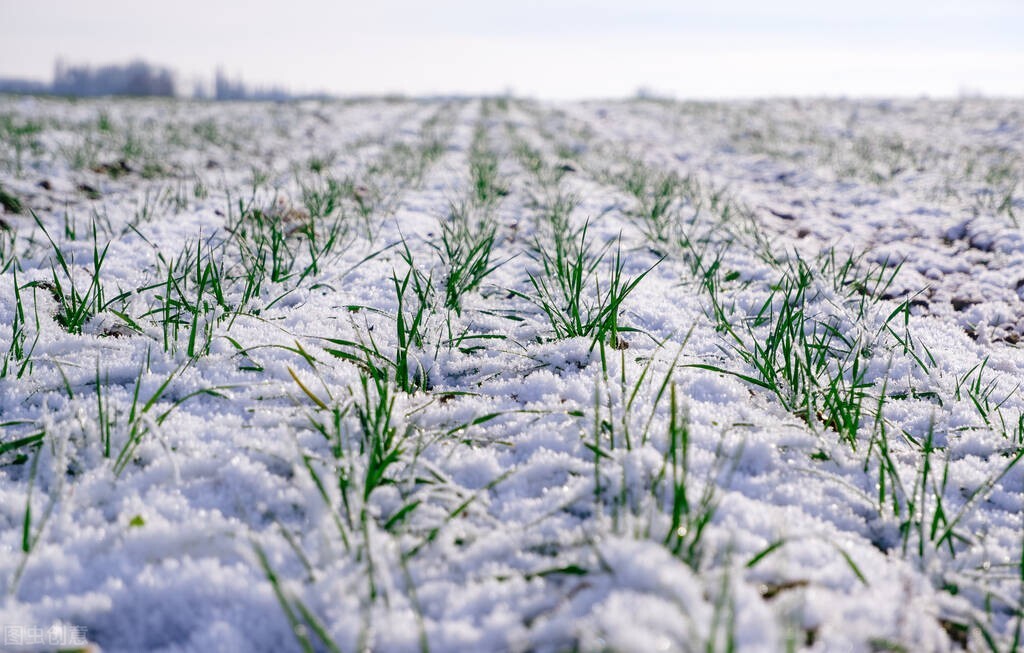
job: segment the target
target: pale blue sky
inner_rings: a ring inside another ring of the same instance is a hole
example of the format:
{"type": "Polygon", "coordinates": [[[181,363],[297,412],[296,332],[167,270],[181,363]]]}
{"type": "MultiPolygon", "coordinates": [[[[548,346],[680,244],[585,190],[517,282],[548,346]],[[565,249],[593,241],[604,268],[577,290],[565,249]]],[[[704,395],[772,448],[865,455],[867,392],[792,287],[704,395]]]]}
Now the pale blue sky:
{"type": "Polygon", "coordinates": [[[635,1],[531,0],[492,2],[466,0],[330,2],[314,0],[182,0],[160,3],[135,0],[0,0],[0,75],[49,78],[56,56],[73,63],[112,63],[139,57],[174,67],[187,88],[192,78],[209,78],[217,65],[251,83],[280,84],[295,90],[320,89],[343,93],[489,93],[506,91],[557,98],[629,95],[640,86],[678,97],[740,97],[778,95],[953,95],[963,92],[1024,96],[1024,0],[905,0],[837,2],[800,0],[635,1]]]}

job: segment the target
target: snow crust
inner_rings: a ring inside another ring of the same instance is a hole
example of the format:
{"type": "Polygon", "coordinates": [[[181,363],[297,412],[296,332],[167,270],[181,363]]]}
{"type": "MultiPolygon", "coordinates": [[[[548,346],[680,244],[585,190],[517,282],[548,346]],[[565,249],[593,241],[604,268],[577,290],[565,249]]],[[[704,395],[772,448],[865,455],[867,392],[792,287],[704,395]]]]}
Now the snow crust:
{"type": "MultiPolygon", "coordinates": [[[[287,604],[309,610],[339,650],[412,651],[712,650],[773,651],[982,650],[986,636],[1006,645],[1020,624],[1024,465],[1007,466],[1020,447],[1024,265],[1020,187],[1006,199],[986,196],[1022,169],[1024,106],[1003,101],[833,101],[684,104],[651,101],[584,103],[375,101],[268,105],[3,99],[0,115],[43,125],[15,171],[13,139],[1,145],[0,186],[22,199],[27,213],[2,215],[12,233],[32,360],[25,373],[0,379],[2,443],[44,432],[42,444],[0,454],[0,625],[76,624],[103,651],[280,651],[301,649],[259,553],[263,552],[287,604]],[[730,312],[737,323],[758,313],[780,275],[759,253],[758,233],[780,259],[854,252],[864,265],[903,266],[862,320],[853,320],[841,294],[819,279],[807,312],[837,315],[847,336],[876,333],[904,300],[917,354],[882,336],[865,364],[868,398],[854,449],[823,421],[800,419],[766,389],[698,364],[754,375],[712,319],[700,277],[680,252],[651,244],[635,221],[636,201],[616,180],[636,161],[720,189],[749,216],[722,223],[709,208],[676,204],[677,217],[722,250],[730,312]],[[338,470],[366,471],[354,408],[339,419],[350,446],[342,462],[312,422],[329,423],[330,408],[360,400],[360,367],[330,354],[331,338],[396,349],[394,275],[405,275],[402,238],[420,269],[444,281],[435,245],[451,208],[471,194],[470,158],[477,127],[495,154],[506,193],[488,211],[497,228],[493,262],[503,261],[456,314],[434,309],[419,357],[430,389],[394,395],[394,427],[406,440],[389,482],[368,495],[365,523],[346,524],[338,470]],[[299,281],[268,282],[236,318],[213,321],[208,353],[190,359],[184,329],[170,352],[155,309],[169,260],[190,248],[217,249],[242,201],[270,212],[303,206],[303,185],[329,178],[376,184],[372,239],[359,229],[356,204],[343,205],[353,230],[317,270],[299,281]],[[605,363],[589,338],[554,339],[545,314],[524,298],[540,265],[529,252],[547,201],[515,149],[523,141],[564,170],[561,187],[580,201],[569,217],[602,244],[620,237],[627,277],[653,268],[624,303],[625,349],[606,348],[605,363]],[[688,424],[690,498],[713,486],[715,511],[691,561],[667,546],[672,512],[663,477],[669,438],[668,373],[688,424]],[[150,286],[126,300],[139,333],[111,310],[95,315],[74,335],[56,322],[53,249],[26,209],[32,208],[86,288],[93,263],[92,222],[108,249],[101,276],[106,296],[150,286]],[[878,505],[881,458],[870,453],[876,400],[883,391],[891,461],[908,494],[917,490],[929,431],[937,448],[919,516],[878,505]],[[419,176],[403,176],[389,154],[401,142],[415,150],[434,132],[443,136],[442,151],[419,176]],[[148,430],[120,473],[113,459],[129,436],[133,392],[144,402],[174,376],[142,423],[148,430]],[[957,535],[948,547],[916,534],[932,527],[938,497],[957,535]],[[115,162],[128,134],[142,149],[125,175],[86,165],[115,162]],[[449,320],[455,333],[494,336],[476,350],[446,346],[449,320]],[[114,457],[104,457],[96,378],[112,428],[114,457]],[[967,390],[978,375],[989,406],[986,418],[967,390]],[[615,427],[615,443],[594,426],[603,419],[615,427]],[[396,524],[388,521],[414,500],[418,505],[396,524]],[[115,135],[94,128],[103,115],[115,135]]],[[[0,351],[10,350],[17,316],[13,267],[0,280],[0,351]]],[[[327,649],[307,623],[301,628],[317,649],[327,649]]],[[[7,646],[12,650],[50,650],[44,645],[7,646]]]]}

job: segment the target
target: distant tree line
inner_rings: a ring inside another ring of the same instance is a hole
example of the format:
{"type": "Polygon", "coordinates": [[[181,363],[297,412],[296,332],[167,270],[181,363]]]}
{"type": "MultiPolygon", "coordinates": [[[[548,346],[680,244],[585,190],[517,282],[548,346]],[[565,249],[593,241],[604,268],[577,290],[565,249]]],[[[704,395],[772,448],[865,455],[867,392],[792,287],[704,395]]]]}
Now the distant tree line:
{"type": "Polygon", "coordinates": [[[169,97],[175,95],[175,86],[174,75],[169,69],[155,66],[140,60],[133,61],[125,65],[109,65],[93,68],[87,65],[69,66],[59,59],[56,64],[52,89],[52,94],[81,97],[108,96],[158,96],[169,97]]]}
{"type": "Polygon", "coordinates": [[[214,91],[213,99],[220,100],[286,100],[295,97],[287,91],[279,87],[261,88],[249,88],[240,80],[230,80],[221,69],[217,69],[215,76],[214,91]]]}
{"type": "MultiPolygon", "coordinates": [[[[189,94],[180,92],[175,75],[169,68],[154,65],[139,59],[125,64],[117,64],[94,67],[87,65],[69,65],[58,59],[55,65],[52,83],[13,78],[0,78],[0,93],[29,94],[44,94],[79,97],[116,96],[159,97],[169,97],[189,94]]],[[[191,97],[220,100],[283,100],[313,97],[326,97],[322,94],[297,96],[279,87],[248,87],[240,80],[231,80],[219,68],[215,74],[212,96],[203,84],[196,84],[191,97]]]]}
{"type": "Polygon", "coordinates": [[[51,85],[47,83],[38,81],[14,78],[0,78],[0,93],[23,94],[47,94],[51,92],[51,85]]]}

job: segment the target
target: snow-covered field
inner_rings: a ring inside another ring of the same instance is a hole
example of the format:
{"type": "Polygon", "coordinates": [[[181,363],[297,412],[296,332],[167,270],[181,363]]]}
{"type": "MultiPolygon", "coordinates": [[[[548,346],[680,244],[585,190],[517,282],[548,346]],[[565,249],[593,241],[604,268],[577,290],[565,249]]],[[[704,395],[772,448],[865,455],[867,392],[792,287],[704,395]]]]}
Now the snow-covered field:
{"type": "Polygon", "coordinates": [[[1004,101],[784,101],[714,104],[647,101],[551,104],[517,101],[373,101],[268,105],[0,98],[0,266],[0,579],[3,650],[204,651],[783,651],[1021,650],[1024,573],[1024,359],[1017,343],[1024,335],[1024,103],[1004,101]]]}

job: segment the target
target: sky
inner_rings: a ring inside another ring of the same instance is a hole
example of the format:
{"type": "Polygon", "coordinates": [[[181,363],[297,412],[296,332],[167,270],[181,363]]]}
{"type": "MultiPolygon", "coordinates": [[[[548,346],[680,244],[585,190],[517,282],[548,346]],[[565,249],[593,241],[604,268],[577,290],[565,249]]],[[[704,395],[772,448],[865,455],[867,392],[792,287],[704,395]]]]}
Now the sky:
{"type": "Polygon", "coordinates": [[[174,68],[185,91],[197,80],[210,81],[217,66],[252,85],[278,85],[297,92],[440,94],[514,94],[559,99],[629,96],[640,90],[678,98],[726,98],[776,96],[953,96],[967,94],[1024,96],[1024,0],[814,0],[635,0],[614,2],[610,0],[365,0],[361,2],[316,0],[88,0],[0,0],[0,76],[50,80],[57,57],[71,64],[121,63],[137,58],[174,68]]]}

